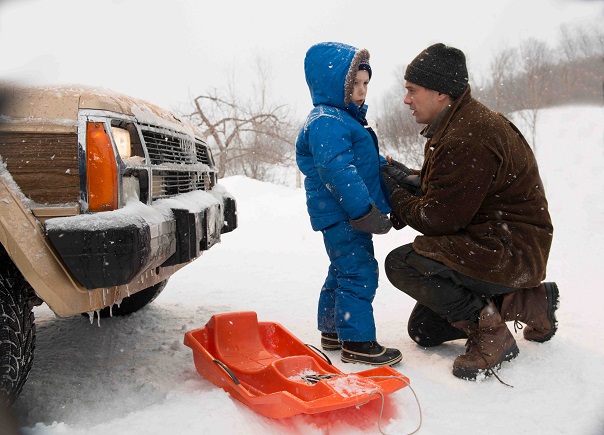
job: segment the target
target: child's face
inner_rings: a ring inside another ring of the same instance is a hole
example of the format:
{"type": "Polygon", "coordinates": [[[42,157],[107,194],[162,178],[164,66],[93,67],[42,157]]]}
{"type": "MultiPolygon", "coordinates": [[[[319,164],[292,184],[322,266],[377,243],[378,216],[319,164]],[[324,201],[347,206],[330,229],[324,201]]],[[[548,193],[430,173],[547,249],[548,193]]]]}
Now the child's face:
{"type": "Polygon", "coordinates": [[[368,71],[363,70],[359,70],[356,75],[351,101],[355,103],[358,107],[362,106],[366,98],[367,91],[369,80],[369,75],[368,71]]]}

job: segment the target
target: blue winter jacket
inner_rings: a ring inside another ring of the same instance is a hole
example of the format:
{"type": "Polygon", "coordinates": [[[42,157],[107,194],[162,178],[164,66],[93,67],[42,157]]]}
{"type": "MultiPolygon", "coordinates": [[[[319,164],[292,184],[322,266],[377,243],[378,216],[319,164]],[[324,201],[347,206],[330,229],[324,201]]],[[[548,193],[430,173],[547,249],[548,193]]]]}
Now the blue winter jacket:
{"type": "Polygon", "coordinates": [[[381,166],[387,162],[379,154],[377,143],[365,126],[366,104],[360,109],[349,100],[352,87],[360,61],[369,58],[369,52],[344,44],[331,42],[314,45],[307,52],[304,64],[306,79],[314,106],[299,133],[296,144],[296,158],[298,166],[305,177],[306,200],[312,228],[317,231],[344,220],[355,219],[369,212],[372,202],[384,213],[391,212],[388,191],[381,175],[381,166]]]}

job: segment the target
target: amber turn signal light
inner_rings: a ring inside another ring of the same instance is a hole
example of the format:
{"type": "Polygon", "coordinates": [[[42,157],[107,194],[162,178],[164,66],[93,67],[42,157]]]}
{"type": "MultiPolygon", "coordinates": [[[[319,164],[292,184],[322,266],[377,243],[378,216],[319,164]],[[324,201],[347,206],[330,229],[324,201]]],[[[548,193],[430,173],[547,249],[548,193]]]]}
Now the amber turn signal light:
{"type": "Polygon", "coordinates": [[[106,133],[102,123],[94,122],[87,122],[87,140],[86,149],[87,171],[88,203],[90,212],[96,212],[114,210],[118,208],[118,191],[117,166],[111,140],[108,134],[106,133]]]}

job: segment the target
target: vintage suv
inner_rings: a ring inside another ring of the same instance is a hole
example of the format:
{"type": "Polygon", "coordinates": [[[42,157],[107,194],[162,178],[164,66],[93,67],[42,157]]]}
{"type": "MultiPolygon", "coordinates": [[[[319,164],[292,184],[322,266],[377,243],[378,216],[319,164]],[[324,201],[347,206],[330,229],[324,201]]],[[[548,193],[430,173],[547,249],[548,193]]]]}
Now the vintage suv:
{"type": "Polygon", "coordinates": [[[236,201],[218,181],[212,154],[196,127],[167,111],[143,101],[103,89],[82,87],[37,87],[0,83],[0,394],[5,394],[4,403],[12,403],[21,391],[32,365],[35,340],[33,307],[45,302],[58,317],[86,314],[102,317],[130,314],[147,305],[163,290],[169,277],[220,241],[221,235],[237,228],[236,201]]]}

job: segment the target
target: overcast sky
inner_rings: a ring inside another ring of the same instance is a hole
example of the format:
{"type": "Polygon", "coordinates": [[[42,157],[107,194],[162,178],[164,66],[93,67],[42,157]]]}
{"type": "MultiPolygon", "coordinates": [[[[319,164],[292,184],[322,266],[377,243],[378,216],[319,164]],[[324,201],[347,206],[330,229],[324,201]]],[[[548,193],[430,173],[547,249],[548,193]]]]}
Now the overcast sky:
{"type": "Polygon", "coordinates": [[[305,51],[314,43],[331,40],[366,48],[370,51],[373,74],[367,102],[376,109],[377,99],[395,84],[395,74],[402,74],[401,67],[431,43],[442,42],[458,47],[466,53],[471,74],[478,74],[486,68],[493,53],[507,46],[517,46],[520,41],[533,37],[555,45],[561,24],[580,25],[601,25],[604,14],[604,0],[454,0],[393,1],[323,0],[216,1],[104,0],[0,0],[0,78],[37,83],[78,83],[103,87],[145,99],[170,109],[188,111],[191,99],[212,88],[225,89],[229,78],[234,82],[236,91],[248,96],[257,77],[255,65],[260,58],[263,65],[270,68],[271,94],[275,100],[291,105],[296,112],[305,115],[312,105],[302,69],[305,51]]]}

